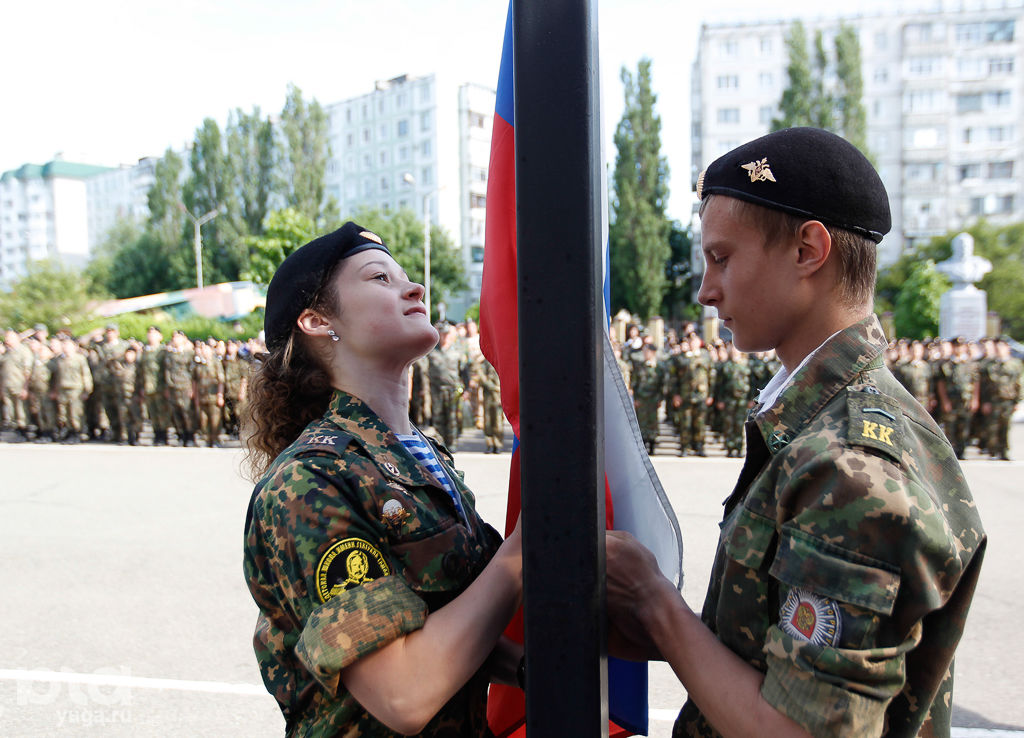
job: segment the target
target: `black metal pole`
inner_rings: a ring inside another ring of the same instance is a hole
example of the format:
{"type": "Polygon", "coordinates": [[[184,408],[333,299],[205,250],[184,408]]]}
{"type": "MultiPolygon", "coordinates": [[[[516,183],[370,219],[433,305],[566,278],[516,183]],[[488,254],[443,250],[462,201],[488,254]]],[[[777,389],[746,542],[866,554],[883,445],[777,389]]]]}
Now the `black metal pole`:
{"type": "Polygon", "coordinates": [[[604,614],[604,522],[603,421],[601,229],[601,173],[596,0],[513,0],[515,87],[515,121],[520,378],[522,513],[523,517],[527,732],[530,738],[607,735],[607,680],[604,614]]]}

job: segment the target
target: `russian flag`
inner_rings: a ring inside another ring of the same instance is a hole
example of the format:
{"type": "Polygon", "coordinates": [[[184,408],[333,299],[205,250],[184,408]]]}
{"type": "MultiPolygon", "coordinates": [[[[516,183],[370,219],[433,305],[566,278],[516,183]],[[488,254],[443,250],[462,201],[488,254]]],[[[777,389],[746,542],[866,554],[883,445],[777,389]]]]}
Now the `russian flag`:
{"type": "MultiPolygon", "coordinates": [[[[510,533],[520,513],[519,426],[519,364],[517,287],[513,45],[512,6],[510,2],[505,30],[497,90],[488,179],[484,261],[480,306],[481,350],[500,375],[502,408],[515,434],[510,473],[505,532],[510,533]]],[[[677,520],[651,464],[640,435],[633,404],[624,383],[606,333],[604,351],[605,457],[617,460],[606,469],[606,526],[631,532],[654,553],[663,572],[678,586],[682,585],[682,542],[677,520]]],[[[648,733],[647,664],[609,659],[609,693],[610,737],[648,733]]],[[[519,689],[493,684],[489,694],[488,721],[497,736],[525,736],[525,696],[519,689]]],[[[523,642],[523,624],[521,611],[510,625],[505,635],[523,642]]],[[[609,300],[608,252],[604,257],[606,317],[609,300]]],[[[607,213],[603,225],[607,242],[607,213]]]]}

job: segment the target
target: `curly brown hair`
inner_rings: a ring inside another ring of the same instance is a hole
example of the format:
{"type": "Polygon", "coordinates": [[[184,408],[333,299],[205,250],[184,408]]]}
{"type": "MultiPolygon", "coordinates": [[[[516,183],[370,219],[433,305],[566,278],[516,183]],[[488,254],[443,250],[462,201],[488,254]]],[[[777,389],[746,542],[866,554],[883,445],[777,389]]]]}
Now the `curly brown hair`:
{"type": "MultiPolygon", "coordinates": [[[[284,344],[261,356],[251,375],[245,420],[246,467],[253,482],[264,475],[278,455],[296,440],[308,423],[322,416],[328,407],[333,391],[330,378],[323,359],[317,356],[309,341],[296,325],[284,344]]],[[[340,260],[325,276],[321,285],[310,302],[309,308],[328,316],[336,316],[338,310],[334,279],[344,260],[340,260]]]]}

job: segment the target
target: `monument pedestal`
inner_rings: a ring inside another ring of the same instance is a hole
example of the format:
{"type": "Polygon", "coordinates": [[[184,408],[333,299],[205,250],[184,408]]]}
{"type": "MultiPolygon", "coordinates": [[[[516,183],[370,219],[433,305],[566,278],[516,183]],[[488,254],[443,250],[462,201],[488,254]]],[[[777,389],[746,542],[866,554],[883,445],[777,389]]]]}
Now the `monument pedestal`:
{"type": "Polygon", "coordinates": [[[975,340],[986,336],[987,320],[987,297],[985,292],[971,285],[962,285],[948,291],[942,295],[940,303],[940,334],[942,338],[953,338],[961,336],[969,340],[975,340]]]}

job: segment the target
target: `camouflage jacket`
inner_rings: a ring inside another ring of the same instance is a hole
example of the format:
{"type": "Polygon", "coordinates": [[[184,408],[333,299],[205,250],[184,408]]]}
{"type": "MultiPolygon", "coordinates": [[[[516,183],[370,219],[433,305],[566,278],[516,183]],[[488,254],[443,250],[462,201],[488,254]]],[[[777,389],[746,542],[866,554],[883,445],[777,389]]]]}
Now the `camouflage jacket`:
{"type": "Polygon", "coordinates": [[[642,362],[635,366],[631,374],[632,390],[635,401],[639,403],[651,403],[656,404],[660,403],[665,389],[666,381],[664,364],[659,362],[649,364],[642,362]]]}
{"type": "Polygon", "coordinates": [[[221,360],[215,357],[209,360],[199,356],[195,356],[193,362],[192,372],[194,383],[196,400],[200,403],[215,404],[219,393],[223,393],[225,380],[223,366],[221,360]]]}
{"type": "Polygon", "coordinates": [[[163,366],[162,370],[163,386],[173,393],[186,393],[191,391],[193,386],[192,367],[194,363],[195,354],[193,349],[189,347],[180,350],[172,346],[168,346],[163,353],[163,366]]]}
{"type": "MultiPolygon", "coordinates": [[[[886,341],[876,317],[872,316],[831,337],[793,378],[774,405],[747,422],[748,456],[734,491],[726,501],[720,540],[702,618],[724,644],[765,675],[760,694],[771,704],[816,736],[950,736],[952,661],[976,584],[986,540],[972,497],[950,446],[926,411],[897,382],[881,361],[886,341]]],[[[717,736],[693,702],[687,702],[677,721],[674,735],[717,736]]]]}
{"type": "MultiPolygon", "coordinates": [[[[501,537],[475,514],[475,501],[443,447],[434,448],[460,493],[471,527],[464,526],[450,496],[425,468],[418,464],[387,426],[361,400],[338,390],[324,416],[310,424],[290,447],[281,453],[255,488],[247,517],[243,572],[260,612],[253,644],[265,683],[284,713],[290,736],[394,736],[347,692],[338,672],[350,664],[423,625],[428,614],[450,602],[474,580],[500,546],[501,537]]],[[[422,736],[490,736],[484,713],[488,678],[479,672],[434,716],[422,736]]]]}
{"type": "Polygon", "coordinates": [[[163,368],[165,347],[161,345],[154,346],[146,345],[141,351],[137,362],[139,375],[135,381],[140,394],[153,395],[163,391],[163,368]]]}

